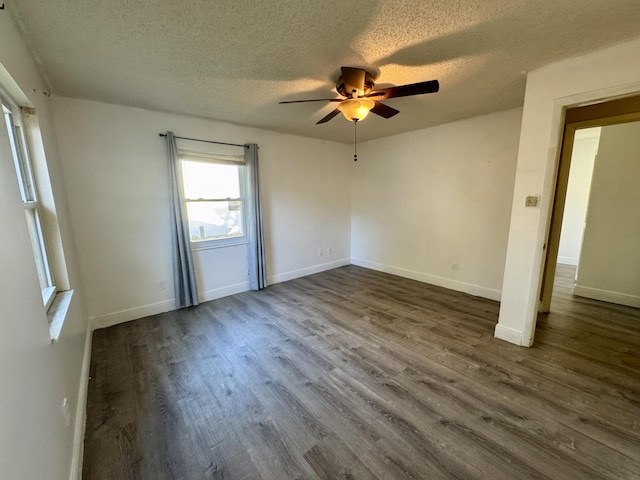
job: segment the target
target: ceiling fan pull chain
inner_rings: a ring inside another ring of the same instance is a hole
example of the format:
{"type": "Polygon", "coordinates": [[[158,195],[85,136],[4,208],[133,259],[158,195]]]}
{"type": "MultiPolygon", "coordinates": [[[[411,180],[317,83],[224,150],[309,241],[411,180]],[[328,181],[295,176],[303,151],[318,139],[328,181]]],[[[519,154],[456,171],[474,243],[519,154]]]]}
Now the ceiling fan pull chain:
{"type": "Polygon", "coordinates": [[[357,119],[354,119],[354,162],[357,162],[357,123],[358,123],[357,119]]]}

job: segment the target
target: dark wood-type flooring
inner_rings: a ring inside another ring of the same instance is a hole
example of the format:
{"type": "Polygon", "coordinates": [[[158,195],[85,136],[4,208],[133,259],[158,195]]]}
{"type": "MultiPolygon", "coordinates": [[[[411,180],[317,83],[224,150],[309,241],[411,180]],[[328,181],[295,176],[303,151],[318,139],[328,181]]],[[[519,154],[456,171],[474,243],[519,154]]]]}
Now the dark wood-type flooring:
{"type": "Polygon", "coordinates": [[[574,297],[566,289],[572,271],[560,268],[552,313],[540,316],[535,347],[526,349],[493,338],[499,303],[353,266],[349,266],[246,293],[96,331],[93,340],[83,474],[83,479],[229,479],[369,479],[640,479],[640,310],[574,297]]]}

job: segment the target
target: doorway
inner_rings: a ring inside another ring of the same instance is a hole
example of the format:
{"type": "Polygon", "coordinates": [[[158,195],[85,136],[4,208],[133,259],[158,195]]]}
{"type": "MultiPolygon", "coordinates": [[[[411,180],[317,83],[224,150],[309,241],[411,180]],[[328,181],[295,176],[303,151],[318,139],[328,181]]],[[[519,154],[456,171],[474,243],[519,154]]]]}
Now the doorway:
{"type": "MultiPolygon", "coordinates": [[[[632,236],[640,233],[640,222],[636,219],[638,208],[633,207],[633,202],[640,202],[635,181],[629,176],[640,169],[638,154],[634,152],[638,161],[615,162],[620,154],[610,148],[614,141],[620,141],[620,133],[634,137],[634,130],[640,131],[640,95],[588,106],[567,109],[557,175],[555,193],[547,243],[540,299],[539,313],[550,312],[558,260],[576,264],[572,267],[578,270],[578,278],[573,280],[573,293],[600,300],[631,306],[640,307],[640,275],[640,259],[631,259],[635,267],[629,265],[625,255],[629,248],[634,252],[632,236]],[[581,192],[583,206],[576,209],[576,193],[569,190],[570,178],[589,170],[589,165],[571,165],[575,161],[577,150],[586,146],[583,140],[591,137],[590,145],[593,149],[593,136],[597,133],[599,146],[603,129],[607,134],[607,157],[590,169],[597,175],[597,183],[589,182],[587,194],[581,192]],[[580,235],[578,256],[567,256],[566,237],[580,235]],[[573,218],[573,225],[565,221],[565,215],[580,216],[580,208],[584,209],[584,220],[573,218]],[[632,217],[624,218],[620,211],[629,211],[632,217]],[[576,232],[576,223],[582,223],[582,232],[576,232]],[[594,208],[587,213],[587,205],[593,202],[594,208]],[[580,271],[580,265],[583,261],[589,266],[580,271]],[[594,282],[596,276],[601,278],[594,282]]],[[[567,291],[571,269],[563,266],[561,270],[563,288],[567,291]]]]}

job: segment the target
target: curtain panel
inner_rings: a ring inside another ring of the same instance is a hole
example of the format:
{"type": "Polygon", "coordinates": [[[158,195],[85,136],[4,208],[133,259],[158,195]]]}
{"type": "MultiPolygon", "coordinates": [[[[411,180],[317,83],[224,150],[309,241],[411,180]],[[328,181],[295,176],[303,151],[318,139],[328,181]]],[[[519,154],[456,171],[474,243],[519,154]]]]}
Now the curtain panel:
{"type": "Polygon", "coordinates": [[[191,250],[187,216],[185,211],[182,173],[175,136],[172,132],[168,131],[166,137],[170,179],[170,212],[171,234],[173,250],[173,268],[175,301],[177,309],[199,305],[198,295],[191,250]]]}
{"type": "Polygon", "coordinates": [[[267,281],[262,212],[259,179],[258,156],[258,146],[255,144],[245,144],[245,163],[249,185],[248,192],[247,211],[249,231],[248,257],[249,273],[249,282],[251,290],[259,290],[267,287],[267,281]]]}

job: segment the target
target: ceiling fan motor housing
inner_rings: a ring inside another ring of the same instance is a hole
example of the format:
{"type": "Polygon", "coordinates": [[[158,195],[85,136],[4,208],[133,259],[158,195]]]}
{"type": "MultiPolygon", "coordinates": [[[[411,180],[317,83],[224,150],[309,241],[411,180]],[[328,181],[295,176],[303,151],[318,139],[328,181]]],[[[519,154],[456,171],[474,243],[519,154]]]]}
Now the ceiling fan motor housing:
{"type": "MultiPolygon", "coordinates": [[[[345,82],[343,75],[341,75],[338,80],[336,84],[336,89],[339,94],[347,98],[351,98],[353,92],[349,90],[349,86],[345,82]]],[[[373,88],[375,84],[373,77],[369,72],[364,71],[365,75],[364,82],[364,90],[361,92],[357,92],[355,96],[363,96],[367,95],[373,88]]]]}

